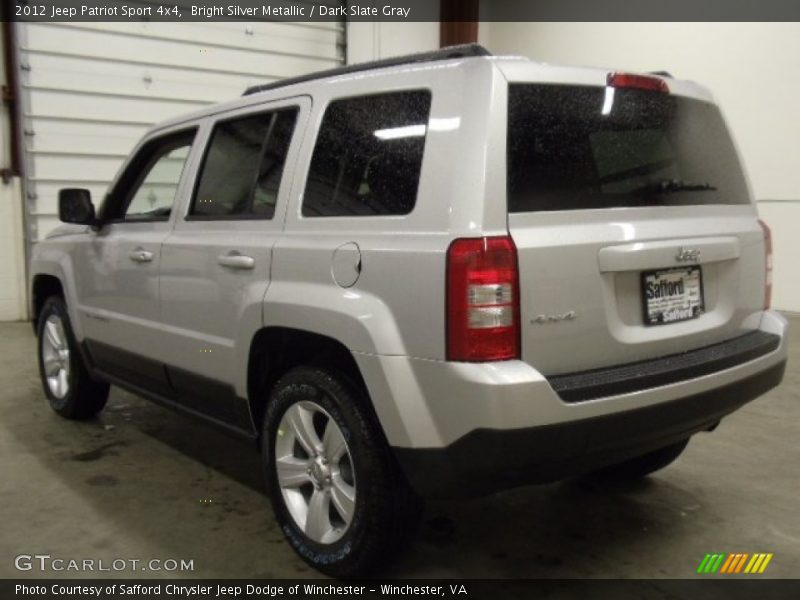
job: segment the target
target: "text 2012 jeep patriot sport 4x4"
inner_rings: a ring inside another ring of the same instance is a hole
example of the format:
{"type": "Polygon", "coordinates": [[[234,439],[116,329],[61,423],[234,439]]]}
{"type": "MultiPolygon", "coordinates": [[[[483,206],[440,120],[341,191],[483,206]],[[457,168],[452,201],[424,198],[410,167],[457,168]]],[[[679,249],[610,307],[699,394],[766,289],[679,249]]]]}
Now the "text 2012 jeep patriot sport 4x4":
{"type": "Polygon", "coordinates": [[[62,189],[58,204],[63,224],[33,249],[31,286],[43,388],[54,410],[67,418],[90,418],[104,407],[111,383],[216,424],[259,443],[275,515],[288,541],[305,560],[326,573],[342,577],[367,573],[401,545],[419,514],[420,497],[475,494],[589,472],[628,477],[642,476],[674,461],[694,433],[715,428],[721,418],[780,383],[786,360],[786,321],[770,309],[771,245],[768,227],[760,223],[736,149],[717,106],[703,87],[666,76],[544,65],[524,59],[492,57],[477,45],[351,67],[252,88],[240,99],[156,126],[139,143],[95,213],[88,190],[62,189]]]}

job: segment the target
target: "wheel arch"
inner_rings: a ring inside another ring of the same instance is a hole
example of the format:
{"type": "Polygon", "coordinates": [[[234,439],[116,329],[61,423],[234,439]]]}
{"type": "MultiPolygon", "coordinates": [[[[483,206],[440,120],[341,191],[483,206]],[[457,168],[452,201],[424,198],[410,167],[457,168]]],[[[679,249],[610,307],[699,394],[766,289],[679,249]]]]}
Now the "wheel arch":
{"type": "Polygon", "coordinates": [[[270,392],[279,379],[293,368],[301,365],[331,368],[345,376],[350,384],[365,394],[369,399],[369,391],[360,369],[350,349],[337,339],[313,331],[281,326],[270,326],[261,329],[254,334],[250,346],[247,370],[247,394],[249,406],[256,430],[260,434],[270,392]]]}
{"type": "Polygon", "coordinates": [[[37,326],[40,314],[46,300],[50,297],[56,295],[60,296],[66,300],[64,287],[60,279],[54,275],[43,273],[39,273],[33,276],[31,286],[31,309],[32,325],[35,333],[37,326]]]}

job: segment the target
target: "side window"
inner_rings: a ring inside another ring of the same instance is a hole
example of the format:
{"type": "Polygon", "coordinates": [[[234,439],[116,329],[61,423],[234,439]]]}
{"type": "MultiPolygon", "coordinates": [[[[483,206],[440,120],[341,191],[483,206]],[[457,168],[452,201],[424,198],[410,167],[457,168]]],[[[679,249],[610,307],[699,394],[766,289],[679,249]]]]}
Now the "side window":
{"type": "Polygon", "coordinates": [[[265,143],[254,188],[252,210],[255,214],[268,218],[272,218],[274,211],[285,162],[294,130],[297,113],[296,111],[283,111],[276,113],[276,117],[265,143]]]}
{"type": "Polygon", "coordinates": [[[212,134],[201,170],[189,216],[211,219],[254,215],[267,219],[273,217],[280,183],[297,116],[297,109],[288,109],[224,121],[216,125],[212,134]]]}
{"type": "Polygon", "coordinates": [[[325,113],[313,153],[304,195],[302,213],[304,217],[403,215],[410,213],[415,205],[431,103],[430,91],[416,90],[338,100],[331,103],[325,113]]]}
{"type": "Polygon", "coordinates": [[[193,129],[153,140],[144,145],[123,174],[111,197],[107,218],[111,219],[129,221],[163,220],[168,219],[175,201],[178,186],[197,130],[193,129]]]}

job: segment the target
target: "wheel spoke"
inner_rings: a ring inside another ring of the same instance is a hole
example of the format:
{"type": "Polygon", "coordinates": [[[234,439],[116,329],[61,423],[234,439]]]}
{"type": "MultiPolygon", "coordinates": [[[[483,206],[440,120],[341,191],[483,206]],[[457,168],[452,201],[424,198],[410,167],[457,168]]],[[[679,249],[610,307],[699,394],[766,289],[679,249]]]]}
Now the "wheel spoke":
{"type": "Polygon", "coordinates": [[[67,394],[68,388],[67,373],[66,369],[61,369],[58,374],[58,383],[57,387],[58,391],[58,396],[62,397],[67,394]]]}
{"type": "Polygon", "coordinates": [[[330,461],[335,463],[343,456],[347,449],[343,435],[340,429],[333,419],[329,419],[325,429],[322,442],[325,454],[330,461]]]}
{"type": "Polygon", "coordinates": [[[66,336],[64,330],[64,326],[62,320],[57,320],[55,330],[59,345],[59,350],[64,350],[68,348],[66,340],[66,336]]]}
{"type": "Polygon", "coordinates": [[[305,526],[305,534],[317,542],[322,542],[326,536],[331,532],[333,528],[330,522],[329,510],[330,498],[327,494],[320,490],[315,490],[312,495],[309,503],[305,526]]]}
{"type": "Polygon", "coordinates": [[[296,404],[287,411],[287,419],[294,435],[297,440],[308,454],[312,456],[320,451],[322,444],[314,428],[311,411],[303,408],[296,404]]]}
{"type": "Polygon", "coordinates": [[[60,341],[56,327],[55,323],[52,321],[48,321],[45,326],[45,333],[47,340],[53,348],[54,350],[58,350],[60,347],[60,341]]]}
{"type": "Polygon", "coordinates": [[[60,368],[60,362],[56,357],[50,356],[45,358],[44,359],[44,368],[46,376],[51,377],[57,375],[60,368]]]}
{"type": "Polygon", "coordinates": [[[311,481],[307,471],[311,463],[311,460],[301,459],[291,456],[286,456],[276,460],[276,469],[279,485],[283,488],[291,488],[298,487],[311,481]]]}
{"type": "Polygon", "coordinates": [[[331,498],[335,508],[344,522],[349,525],[352,520],[355,510],[355,488],[344,481],[340,475],[335,475],[332,480],[331,493],[331,498]]]}

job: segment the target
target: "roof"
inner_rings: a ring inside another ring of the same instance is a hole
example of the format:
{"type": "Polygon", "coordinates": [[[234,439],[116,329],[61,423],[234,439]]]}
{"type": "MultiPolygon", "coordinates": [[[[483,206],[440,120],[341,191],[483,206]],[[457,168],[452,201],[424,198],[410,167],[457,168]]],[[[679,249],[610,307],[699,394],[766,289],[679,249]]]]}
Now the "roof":
{"type": "Polygon", "coordinates": [[[479,44],[467,44],[447,47],[434,51],[414,54],[355,64],[327,70],[315,72],[297,77],[284,79],[271,83],[254,86],[247,88],[243,95],[245,96],[306,82],[364,71],[397,66],[420,63],[440,61],[459,58],[491,56],[491,52],[479,44]]]}
{"type": "MultiPolygon", "coordinates": [[[[310,94],[315,82],[339,81],[354,73],[375,72],[382,75],[407,66],[408,70],[423,69],[428,64],[437,62],[454,64],[490,61],[505,77],[509,82],[539,82],[605,86],[609,68],[563,66],[536,62],[522,56],[496,56],[478,43],[448,47],[435,51],[409,55],[345,66],[251,87],[240,97],[166,120],[152,127],[148,134],[191,121],[269,100],[283,98],[282,91],[296,95],[310,94]],[[287,89],[298,85],[300,89],[287,89]]],[[[709,101],[713,101],[708,91],[692,82],[671,79],[669,84],[671,92],[696,97],[709,101]]],[[[667,74],[658,74],[663,77],[671,77],[667,74]]]]}

